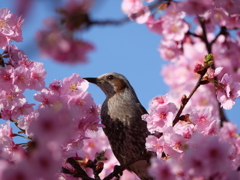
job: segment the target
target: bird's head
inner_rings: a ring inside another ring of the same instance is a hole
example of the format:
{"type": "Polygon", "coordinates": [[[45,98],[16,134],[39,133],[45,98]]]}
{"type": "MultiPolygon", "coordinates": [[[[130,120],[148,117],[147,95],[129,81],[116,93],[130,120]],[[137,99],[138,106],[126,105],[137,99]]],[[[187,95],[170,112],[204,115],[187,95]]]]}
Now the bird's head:
{"type": "Polygon", "coordinates": [[[91,83],[95,84],[100,87],[107,97],[110,97],[117,93],[122,93],[126,90],[129,90],[134,92],[135,95],[135,93],[127,79],[122,75],[117,73],[111,72],[113,73],[107,73],[100,76],[96,78],[83,78],[86,80],[91,83]]]}

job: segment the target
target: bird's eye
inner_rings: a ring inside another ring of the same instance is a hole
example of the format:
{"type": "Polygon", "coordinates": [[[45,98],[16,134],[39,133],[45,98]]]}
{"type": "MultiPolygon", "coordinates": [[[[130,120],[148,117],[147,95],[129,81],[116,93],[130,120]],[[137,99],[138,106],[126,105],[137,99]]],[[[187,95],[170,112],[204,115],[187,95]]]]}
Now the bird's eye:
{"type": "Polygon", "coordinates": [[[113,75],[109,75],[107,78],[109,80],[111,80],[115,77],[113,75]]]}

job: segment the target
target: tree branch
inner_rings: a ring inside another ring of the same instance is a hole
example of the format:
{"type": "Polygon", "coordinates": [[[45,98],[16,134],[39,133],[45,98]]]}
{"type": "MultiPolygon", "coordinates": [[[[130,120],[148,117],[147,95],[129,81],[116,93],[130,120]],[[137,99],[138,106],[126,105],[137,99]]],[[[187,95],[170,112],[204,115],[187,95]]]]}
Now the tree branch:
{"type": "Polygon", "coordinates": [[[125,17],[119,20],[102,20],[104,21],[98,20],[89,20],[87,27],[88,25],[88,27],[92,25],[120,25],[124,23],[129,22],[129,18],[127,17],[125,17]]]}
{"type": "MultiPolygon", "coordinates": [[[[226,27],[221,27],[221,29],[214,39],[209,43],[208,39],[207,38],[207,34],[205,25],[205,21],[204,18],[198,17],[199,22],[202,29],[203,33],[202,35],[198,35],[189,31],[186,33],[195,37],[196,37],[200,38],[205,44],[206,48],[208,52],[208,54],[211,54],[212,52],[212,46],[216,41],[221,34],[226,34],[227,32],[226,27]]],[[[221,107],[219,102],[218,105],[220,120],[221,120],[220,123],[221,128],[223,126],[223,122],[228,122],[228,120],[222,108],[221,107]]],[[[185,99],[186,103],[187,103],[196,90],[201,84],[198,84],[202,81],[200,79],[205,75],[201,76],[200,76],[198,81],[192,92],[190,93],[189,97],[188,97],[185,99]]],[[[183,104],[183,102],[173,122],[173,126],[174,125],[177,123],[180,116],[186,104],[183,104]]],[[[215,65],[214,63],[211,65],[212,69],[215,69],[215,65]]],[[[214,80],[217,81],[218,81],[217,77],[214,77],[214,80]]]]}
{"type": "Polygon", "coordinates": [[[199,87],[200,87],[201,83],[203,77],[207,71],[208,68],[205,68],[203,72],[201,74],[195,86],[187,98],[185,95],[182,98],[181,105],[178,111],[176,116],[175,117],[173,121],[173,126],[175,126],[175,125],[180,119],[181,114],[183,110],[187,104],[190,99],[199,87]]]}
{"type": "MultiPolygon", "coordinates": [[[[119,175],[122,175],[123,171],[129,167],[132,164],[140,160],[149,160],[151,156],[152,158],[153,153],[145,150],[142,152],[136,157],[128,161],[127,163],[120,166],[117,166],[117,164],[114,168],[114,171],[105,177],[103,180],[110,180],[114,177],[119,177],[119,175]]],[[[98,175],[98,173],[94,175],[96,177],[94,178],[89,177],[74,158],[68,158],[67,161],[74,169],[74,171],[69,170],[63,167],[62,168],[61,172],[63,173],[72,175],[72,176],[81,178],[84,180],[100,180],[100,178],[98,175]]],[[[91,166],[87,166],[92,168],[91,166]]],[[[96,161],[95,164],[97,163],[96,161]]]]}

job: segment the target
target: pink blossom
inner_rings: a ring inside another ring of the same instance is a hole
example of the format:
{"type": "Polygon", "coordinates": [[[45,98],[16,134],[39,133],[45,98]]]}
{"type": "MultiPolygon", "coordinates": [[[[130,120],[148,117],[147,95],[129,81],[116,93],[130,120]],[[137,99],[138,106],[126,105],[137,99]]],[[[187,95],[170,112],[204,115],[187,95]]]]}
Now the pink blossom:
{"type": "Polygon", "coordinates": [[[148,171],[150,175],[151,176],[156,180],[175,180],[176,178],[172,171],[171,167],[169,166],[167,162],[163,160],[156,157],[155,157],[151,159],[151,166],[148,171]]]}
{"type": "Polygon", "coordinates": [[[186,81],[190,84],[191,82],[197,78],[197,76],[194,76],[194,74],[192,70],[192,75],[189,71],[189,64],[185,58],[183,57],[180,59],[175,63],[171,63],[167,65],[163,66],[161,74],[163,75],[165,83],[171,87],[171,88],[175,88],[175,89],[180,87],[186,85],[186,81]],[[178,79],[177,81],[175,80],[178,79]]]}
{"type": "Polygon", "coordinates": [[[218,118],[217,120],[213,120],[210,124],[205,131],[207,135],[217,135],[218,134],[220,129],[219,126],[220,121],[218,118]]]}
{"type": "Polygon", "coordinates": [[[231,179],[235,180],[236,179],[240,179],[240,172],[236,171],[231,171],[227,173],[226,178],[227,179],[231,180],[231,179]]]}
{"type": "Polygon", "coordinates": [[[89,129],[90,130],[94,131],[98,130],[98,127],[105,127],[101,124],[99,124],[100,120],[98,116],[100,111],[100,110],[99,106],[97,109],[94,105],[88,109],[90,109],[90,111],[89,113],[85,113],[84,115],[79,115],[75,113],[73,114],[76,115],[75,122],[74,122],[77,126],[77,130],[75,131],[79,133],[79,131],[84,132],[89,129]],[[85,116],[86,117],[81,118],[81,116],[85,116]],[[95,111],[96,111],[96,113],[92,112],[95,111]]]}
{"type": "Polygon", "coordinates": [[[157,138],[156,136],[150,135],[146,138],[146,148],[147,150],[156,152],[158,157],[161,157],[163,152],[163,149],[164,141],[163,137],[157,138]]]}
{"type": "Polygon", "coordinates": [[[185,11],[187,14],[192,15],[201,15],[203,14],[208,10],[213,8],[213,2],[208,0],[202,0],[201,2],[197,0],[188,0],[190,1],[181,2],[180,6],[179,4],[179,9],[185,11]]]}
{"type": "Polygon", "coordinates": [[[44,86],[45,88],[45,82],[44,80],[46,76],[46,70],[42,68],[36,67],[30,70],[30,84],[28,88],[31,89],[37,90],[41,90],[44,86]]]}
{"type": "Polygon", "coordinates": [[[2,49],[6,47],[9,42],[9,41],[6,36],[0,33],[0,46],[2,49]]]}
{"type": "Polygon", "coordinates": [[[69,134],[73,124],[72,121],[72,117],[71,115],[66,108],[59,109],[49,108],[51,107],[47,108],[39,109],[39,115],[36,119],[36,120],[31,122],[28,129],[28,132],[33,139],[44,144],[49,143],[47,142],[55,141],[59,143],[63,142],[67,137],[68,139],[68,134],[69,134]]]}
{"type": "Polygon", "coordinates": [[[155,109],[151,111],[149,115],[143,115],[142,118],[144,120],[147,122],[147,126],[149,131],[153,133],[157,131],[157,132],[161,132],[166,128],[170,126],[172,126],[173,119],[177,109],[174,103],[169,103],[163,106],[159,106],[155,108],[155,109]]]}
{"type": "Polygon", "coordinates": [[[80,76],[79,74],[75,74],[75,73],[71,76],[63,79],[61,93],[65,95],[69,94],[70,95],[78,94],[79,92],[79,90],[84,91],[88,88],[89,83],[81,77],[80,76]]]}
{"type": "Polygon", "coordinates": [[[23,24],[23,20],[21,18],[17,18],[17,16],[11,13],[10,14],[10,10],[6,8],[2,8],[1,10],[0,8],[0,36],[4,38],[6,40],[2,41],[1,42],[1,48],[5,48],[8,44],[10,40],[14,40],[18,42],[22,41],[22,36],[21,25],[23,24]],[[6,43],[3,43],[4,42],[6,43]]]}
{"type": "Polygon", "coordinates": [[[12,88],[13,84],[12,74],[14,70],[12,66],[9,65],[5,67],[0,67],[0,77],[1,89],[8,90],[11,88],[12,88]]]}
{"type": "Polygon", "coordinates": [[[2,159],[0,161],[0,179],[3,179],[3,172],[8,169],[9,169],[10,163],[9,163],[6,161],[2,159]]]}
{"type": "Polygon", "coordinates": [[[91,96],[88,92],[85,92],[81,91],[78,95],[72,96],[64,96],[64,98],[67,102],[68,107],[72,114],[76,114],[74,115],[79,118],[83,118],[86,117],[86,113],[87,114],[91,111],[90,107],[94,104],[93,98],[91,96]]]}
{"type": "Polygon", "coordinates": [[[225,9],[229,14],[235,14],[239,12],[239,1],[237,0],[213,0],[214,3],[216,7],[220,7],[225,9]]]}
{"type": "Polygon", "coordinates": [[[57,172],[60,171],[61,167],[61,162],[62,158],[61,153],[61,149],[59,148],[59,144],[57,144],[51,143],[46,146],[48,147],[40,147],[32,153],[28,163],[32,165],[31,170],[35,173],[35,177],[40,177],[44,179],[49,179],[56,180],[58,179],[56,175],[57,172]]]}
{"type": "Polygon", "coordinates": [[[12,89],[10,89],[7,91],[2,90],[0,94],[0,108],[3,109],[13,110],[15,107],[19,107],[23,106],[26,102],[26,100],[22,93],[22,92],[17,86],[13,86],[12,89]]]}
{"type": "Polygon", "coordinates": [[[18,127],[26,131],[26,135],[30,136],[29,135],[28,130],[29,124],[30,126],[31,122],[36,120],[39,114],[39,113],[35,111],[30,113],[26,115],[25,115],[20,118],[19,117],[18,123],[18,127]]]}
{"type": "Polygon", "coordinates": [[[25,115],[33,111],[33,107],[31,107],[35,104],[28,104],[26,101],[25,104],[24,104],[20,106],[13,107],[13,109],[7,108],[7,107],[1,110],[1,118],[5,120],[14,119],[18,118],[21,115],[25,115]]]}
{"type": "Polygon", "coordinates": [[[31,180],[36,178],[36,174],[34,174],[32,167],[33,166],[26,161],[23,161],[19,163],[15,165],[16,164],[12,164],[10,165],[3,171],[2,176],[4,180],[31,180]]]}
{"type": "Polygon", "coordinates": [[[219,67],[214,70],[210,68],[208,68],[208,70],[205,76],[207,76],[208,80],[213,82],[215,77],[219,74],[220,74],[223,68],[224,67],[219,67]]]}
{"type": "Polygon", "coordinates": [[[34,94],[34,99],[40,102],[41,102],[40,107],[49,106],[51,106],[56,103],[60,103],[61,100],[58,93],[56,93],[46,88],[45,88],[43,89],[42,89],[40,93],[38,93],[34,94]]]}
{"type": "Polygon", "coordinates": [[[49,87],[52,91],[57,92],[61,93],[60,92],[60,90],[62,86],[61,87],[60,80],[53,80],[52,84],[51,82],[49,86],[49,87]]]}
{"type": "Polygon", "coordinates": [[[28,59],[27,55],[20,49],[18,49],[18,47],[14,45],[8,45],[5,50],[5,52],[9,57],[10,60],[9,63],[11,65],[14,67],[18,67],[20,65],[19,62],[22,61],[27,61],[28,59]]]}
{"type": "Polygon", "coordinates": [[[232,122],[225,122],[224,121],[223,126],[220,130],[220,133],[219,134],[222,139],[228,142],[230,141],[234,142],[235,140],[238,136],[238,132],[237,127],[236,125],[231,123],[232,122]]]}
{"type": "Polygon", "coordinates": [[[162,22],[163,22],[161,18],[159,18],[155,20],[153,16],[149,16],[149,17],[146,23],[147,26],[150,31],[156,33],[160,35],[162,35],[162,29],[163,31],[162,22]]]}
{"type": "Polygon", "coordinates": [[[6,124],[0,124],[1,129],[0,127],[0,129],[1,145],[5,145],[3,144],[6,143],[8,144],[12,142],[13,133],[12,132],[12,128],[10,126],[10,121],[7,121],[6,124]]]}
{"type": "Polygon", "coordinates": [[[36,36],[39,47],[41,51],[42,55],[50,57],[59,62],[72,63],[80,63],[87,62],[87,55],[90,51],[94,50],[94,46],[90,43],[82,40],[74,39],[70,37],[63,34],[54,19],[51,19],[46,22],[47,27],[48,26],[46,30],[39,31],[36,36]]]}
{"type": "Polygon", "coordinates": [[[168,95],[166,94],[162,96],[160,96],[154,97],[151,101],[149,105],[151,109],[153,109],[160,105],[165,105],[170,102],[168,100],[168,95]]]}
{"type": "Polygon", "coordinates": [[[217,93],[217,98],[221,105],[224,109],[231,109],[232,107],[235,103],[235,99],[240,96],[240,83],[236,82],[233,82],[232,77],[227,74],[223,74],[225,75],[222,77],[220,88],[219,86],[217,93]]]}
{"type": "Polygon", "coordinates": [[[179,157],[180,154],[183,153],[184,147],[186,143],[187,140],[183,138],[184,137],[180,135],[176,133],[175,133],[172,127],[169,127],[165,129],[163,133],[164,142],[165,142],[163,150],[164,152],[172,157],[179,157]]]}
{"type": "Polygon", "coordinates": [[[171,19],[165,18],[162,24],[163,29],[162,33],[164,37],[165,38],[169,40],[180,41],[185,37],[185,33],[189,30],[189,27],[187,23],[181,19],[171,19]]]}
{"type": "MultiPolygon", "coordinates": [[[[195,42],[194,44],[188,43],[184,43],[183,48],[183,54],[189,61],[201,64],[204,62],[204,56],[207,54],[205,44],[201,41],[199,42],[195,42]]],[[[191,68],[193,71],[194,67],[193,69],[194,66],[192,66],[191,68]]]]}
{"type": "Polygon", "coordinates": [[[26,101],[26,103],[19,107],[16,107],[13,111],[12,119],[14,119],[21,115],[25,115],[29,114],[34,111],[34,110],[33,106],[36,104],[28,104],[26,101]]]}
{"type": "Polygon", "coordinates": [[[20,146],[14,143],[12,138],[14,135],[12,132],[12,128],[10,127],[10,123],[8,120],[7,124],[0,124],[0,158],[12,163],[14,162],[15,163],[21,160],[24,155],[24,149],[20,146]]]}
{"type": "Polygon", "coordinates": [[[102,128],[97,131],[86,131],[86,137],[89,137],[82,142],[84,142],[84,146],[83,149],[87,154],[87,158],[92,159],[94,159],[96,154],[96,153],[100,153],[101,151],[109,149],[110,151],[110,145],[108,139],[104,133],[102,128]]]}
{"type": "Polygon", "coordinates": [[[30,78],[29,73],[30,73],[28,69],[23,66],[18,66],[14,71],[12,75],[13,80],[13,84],[17,85],[20,89],[24,91],[26,89],[27,89],[30,84],[30,78]]]}
{"type": "Polygon", "coordinates": [[[231,167],[231,163],[229,158],[228,158],[230,150],[230,146],[229,144],[224,142],[220,142],[217,136],[203,136],[199,134],[195,134],[197,135],[194,135],[189,144],[190,145],[191,145],[186,151],[184,154],[183,161],[183,167],[185,171],[192,175],[197,176],[201,176],[205,178],[209,178],[213,175],[217,175],[221,176],[225,173],[229,171],[231,167]],[[192,142],[193,144],[190,143],[192,142]]]}
{"type": "Polygon", "coordinates": [[[184,138],[186,139],[190,139],[194,131],[194,125],[189,123],[190,122],[180,121],[173,127],[173,129],[175,133],[180,135],[184,138]]]}
{"type": "Polygon", "coordinates": [[[15,144],[12,140],[12,144],[7,146],[4,146],[1,150],[0,157],[11,163],[16,163],[22,161],[23,158],[25,158],[25,151],[22,146],[21,146],[17,144],[15,144]]]}
{"type": "Polygon", "coordinates": [[[226,23],[226,27],[229,29],[233,29],[239,26],[240,23],[239,14],[232,14],[234,15],[230,15],[228,18],[228,21],[226,23]]]}
{"type": "Polygon", "coordinates": [[[148,19],[150,15],[150,11],[149,11],[148,7],[143,5],[141,0],[123,0],[122,3],[122,11],[129,16],[130,20],[136,20],[136,22],[141,24],[147,22],[148,19]]]}
{"type": "Polygon", "coordinates": [[[208,134],[209,133],[205,131],[209,130],[207,129],[211,123],[211,122],[215,120],[213,119],[216,117],[212,117],[211,111],[213,110],[209,108],[203,108],[199,109],[193,109],[193,110],[190,115],[190,121],[194,123],[195,125],[195,130],[199,132],[204,134],[208,134]]]}
{"type": "MultiPolygon", "coordinates": [[[[212,84],[209,83],[209,84],[199,87],[197,92],[195,92],[195,96],[192,96],[191,100],[189,102],[184,111],[185,114],[191,114],[192,110],[196,108],[197,109],[201,111],[201,109],[211,109],[211,113],[212,119],[214,119],[218,121],[219,119],[218,102],[216,101],[215,92],[212,90],[214,89],[212,84]]],[[[190,89],[191,89],[193,85],[193,83],[191,87],[188,86],[186,87],[188,91],[186,92],[189,93],[190,93],[190,89]]],[[[191,115],[190,118],[191,120],[191,115]]],[[[179,93],[178,91],[177,93],[179,93]]]]}
{"type": "Polygon", "coordinates": [[[216,25],[222,26],[226,26],[228,19],[228,15],[224,9],[220,8],[216,9],[213,9],[210,14],[209,16],[211,23],[215,24],[216,25]]]}
{"type": "Polygon", "coordinates": [[[166,9],[166,16],[168,16],[168,18],[173,19],[184,19],[184,18],[186,15],[186,13],[178,9],[181,7],[181,3],[172,2],[166,9]]]}
{"type": "Polygon", "coordinates": [[[161,44],[160,45],[158,50],[159,50],[161,57],[165,60],[170,60],[172,61],[179,60],[180,55],[182,55],[182,52],[181,47],[178,46],[178,44],[170,40],[163,39],[161,44]]]}
{"type": "Polygon", "coordinates": [[[97,131],[99,127],[105,128],[104,127],[104,126],[105,125],[101,124],[98,123],[102,120],[99,118],[100,110],[100,105],[96,105],[94,104],[90,107],[90,111],[89,114],[87,114],[86,120],[88,120],[87,128],[90,130],[95,131],[97,131]]]}

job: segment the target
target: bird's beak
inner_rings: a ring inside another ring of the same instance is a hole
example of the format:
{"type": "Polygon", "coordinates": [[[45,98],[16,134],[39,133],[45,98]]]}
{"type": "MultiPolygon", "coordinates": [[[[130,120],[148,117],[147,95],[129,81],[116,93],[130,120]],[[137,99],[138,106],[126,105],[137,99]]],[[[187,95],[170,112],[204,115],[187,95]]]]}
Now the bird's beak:
{"type": "Polygon", "coordinates": [[[104,81],[97,78],[82,78],[84,79],[91,83],[98,85],[98,84],[102,84],[103,82],[104,81]]]}
{"type": "Polygon", "coordinates": [[[84,79],[91,83],[96,84],[97,84],[97,78],[82,78],[84,79]]]}

